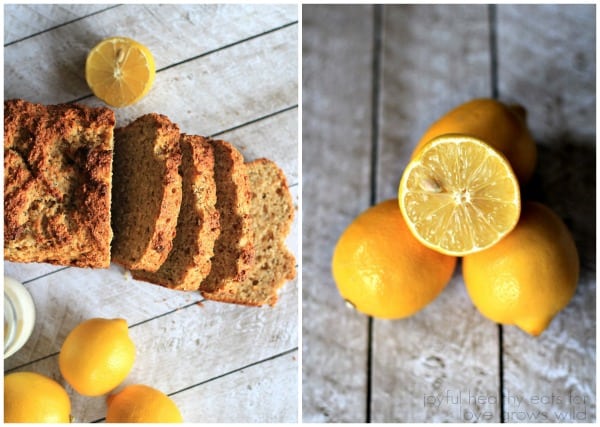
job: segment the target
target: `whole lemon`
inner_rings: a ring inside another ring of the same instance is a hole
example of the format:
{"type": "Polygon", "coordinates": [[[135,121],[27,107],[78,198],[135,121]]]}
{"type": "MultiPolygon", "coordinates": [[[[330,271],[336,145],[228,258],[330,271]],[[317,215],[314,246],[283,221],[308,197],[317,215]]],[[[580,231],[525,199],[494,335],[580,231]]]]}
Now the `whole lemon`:
{"type": "Polygon", "coordinates": [[[63,387],[55,381],[43,375],[32,372],[18,372],[9,374],[4,377],[4,423],[69,423],[71,407],[69,396],[63,387]]]}
{"type": "Polygon", "coordinates": [[[179,410],[175,403],[166,395],[160,391],[149,386],[136,384],[127,386],[117,393],[109,396],[107,400],[108,407],[106,418],[106,422],[134,423],[179,423],[184,421],[179,410]]]}
{"type": "Polygon", "coordinates": [[[96,396],[104,394],[118,386],[126,377],[132,368],[135,357],[135,346],[128,334],[127,322],[123,319],[112,319],[94,318],[85,321],[74,328],[65,339],[59,355],[59,368],[66,381],[80,394],[90,396],[96,396]]]}
{"type": "Polygon", "coordinates": [[[462,267],[466,288],[474,304],[484,316],[498,323],[516,325],[530,334],[536,336],[546,329],[553,317],[568,304],[575,292],[579,274],[579,258],[573,238],[563,221],[549,208],[537,202],[525,202],[520,219],[515,229],[496,245],[488,249],[464,257],[462,267]]]}
{"type": "Polygon", "coordinates": [[[444,255],[426,247],[415,238],[408,228],[399,208],[397,198],[379,203],[360,214],[347,228],[342,234],[334,250],[332,261],[332,272],[340,294],[359,311],[375,317],[392,319],[410,316],[429,304],[444,288],[452,276],[456,262],[456,257],[444,255]]]}
{"type": "Polygon", "coordinates": [[[472,100],[458,106],[446,113],[428,128],[422,137],[414,151],[413,157],[421,150],[423,146],[435,138],[445,134],[460,134],[474,137],[483,141],[502,153],[509,161],[521,184],[525,184],[533,174],[537,158],[537,149],[526,123],[526,109],[519,105],[507,105],[496,100],[487,98],[481,98],[472,100]]]}

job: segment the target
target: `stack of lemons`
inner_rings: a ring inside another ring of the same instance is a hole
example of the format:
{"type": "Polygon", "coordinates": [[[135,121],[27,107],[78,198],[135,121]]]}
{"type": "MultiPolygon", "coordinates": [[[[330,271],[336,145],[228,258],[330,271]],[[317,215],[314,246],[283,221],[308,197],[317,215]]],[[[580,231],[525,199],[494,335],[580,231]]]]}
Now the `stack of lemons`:
{"type": "Polygon", "coordinates": [[[574,240],[562,220],[548,207],[536,202],[522,200],[521,187],[526,184],[534,172],[537,154],[536,146],[527,127],[525,109],[519,106],[509,106],[492,99],[476,99],[456,107],[431,126],[419,142],[401,178],[397,199],[382,202],[361,213],[342,234],[335,248],[332,261],[333,275],[341,295],[359,311],[380,318],[402,318],[415,313],[434,300],[452,277],[457,257],[462,257],[463,276],[469,296],[481,314],[498,323],[516,325],[535,337],[546,329],[553,317],[568,304],[575,292],[579,273],[579,260],[574,240]]]}
{"type": "MultiPolygon", "coordinates": [[[[111,392],[123,382],[132,369],[135,358],[135,346],[128,333],[128,327],[125,319],[113,319],[93,318],[82,322],[71,331],[65,340],[60,351],[58,363],[61,374],[68,384],[78,393],[85,396],[100,396],[111,392]]],[[[48,377],[35,372],[17,372],[5,375],[4,388],[4,421],[33,423],[44,422],[64,423],[71,421],[71,406],[69,396],[66,391],[59,383],[48,377]]],[[[170,398],[160,391],[144,385],[126,385],[119,391],[107,397],[107,422],[183,422],[178,408],[170,398]]]]}

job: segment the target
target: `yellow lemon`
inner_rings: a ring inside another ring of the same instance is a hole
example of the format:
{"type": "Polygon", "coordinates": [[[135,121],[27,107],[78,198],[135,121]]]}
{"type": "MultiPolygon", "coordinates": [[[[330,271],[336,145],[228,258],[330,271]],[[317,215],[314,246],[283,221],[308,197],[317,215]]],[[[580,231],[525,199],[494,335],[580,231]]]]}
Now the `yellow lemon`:
{"type": "Polygon", "coordinates": [[[117,387],[126,377],[132,368],[135,357],[135,346],[128,334],[127,322],[123,319],[110,319],[95,318],[84,321],[71,331],[63,343],[59,356],[59,368],[66,381],[80,394],[90,396],[96,396],[104,394],[117,387]]]}
{"type": "Polygon", "coordinates": [[[526,123],[526,109],[519,105],[506,105],[493,99],[482,98],[472,100],[458,106],[445,114],[428,128],[414,150],[413,157],[429,142],[436,137],[446,134],[459,134],[471,136],[481,140],[502,153],[509,161],[521,184],[525,184],[531,177],[534,171],[537,158],[537,148],[526,123]]]}
{"type": "Polygon", "coordinates": [[[375,317],[392,319],[410,316],[429,304],[444,288],[452,276],[457,258],[441,254],[426,247],[416,240],[409,230],[402,216],[395,198],[380,203],[368,209],[357,217],[342,234],[334,250],[332,261],[332,272],[340,294],[359,311],[375,317]]]}
{"type": "Polygon", "coordinates": [[[71,408],[69,396],[63,387],[55,381],[43,375],[32,372],[19,372],[9,374],[4,377],[4,423],[69,423],[71,408]]]}
{"type": "Polygon", "coordinates": [[[108,397],[107,402],[108,406],[106,418],[106,422],[112,423],[182,423],[183,419],[179,410],[175,403],[166,395],[160,391],[145,385],[129,385],[117,393],[108,397]]]}
{"type": "Polygon", "coordinates": [[[444,254],[462,256],[491,247],[509,233],[516,226],[520,212],[520,192],[519,183],[507,159],[499,152],[479,139],[463,135],[442,135],[425,145],[404,171],[399,188],[399,205],[409,228],[416,238],[425,245],[444,254]]]}
{"type": "Polygon", "coordinates": [[[130,105],[138,101],[148,93],[154,81],[155,75],[155,62],[152,54],[147,47],[131,39],[124,37],[112,37],[103,40],[91,50],[87,57],[85,70],[86,80],[95,95],[108,104],[115,107],[122,107],[130,105]]]}
{"type": "Polygon", "coordinates": [[[565,224],[550,208],[535,202],[528,202],[524,204],[520,222],[513,231],[496,245],[484,251],[464,257],[462,266],[464,279],[469,294],[474,304],[483,315],[497,323],[516,325],[530,334],[536,336],[546,329],[553,317],[568,304],[575,292],[579,273],[579,260],[577,250],[573,239],[565,224]]]}

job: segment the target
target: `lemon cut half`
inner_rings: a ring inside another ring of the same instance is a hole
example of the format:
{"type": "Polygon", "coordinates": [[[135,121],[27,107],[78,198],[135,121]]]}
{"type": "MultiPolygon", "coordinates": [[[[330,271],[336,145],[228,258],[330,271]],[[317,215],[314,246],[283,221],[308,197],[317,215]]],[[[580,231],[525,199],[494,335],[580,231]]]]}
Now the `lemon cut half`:
{"type": "Polygon", "coordinates": [[[498,242],[517,225],[521,209],[519,183],[508,161],[503,155],[481,140],[468,136],[451,134],[439,136],[427,144],[405,169],[399,188],[399,204],[403,215],[413,235],[425,245],[447,255],[462,256],[488,248],[498,242]]]}
{"type": "Polygon", "coordinates": [[[111,37],[102,41],[91,50],[87,57],[85,70],[87,83],[95,95],[109,105],[115,107],[125,107],[138,101],[148,93],[154,81],[155,75],[155,63],[151,52],[147,47],[131,39],[123,37],[111,37]]]}

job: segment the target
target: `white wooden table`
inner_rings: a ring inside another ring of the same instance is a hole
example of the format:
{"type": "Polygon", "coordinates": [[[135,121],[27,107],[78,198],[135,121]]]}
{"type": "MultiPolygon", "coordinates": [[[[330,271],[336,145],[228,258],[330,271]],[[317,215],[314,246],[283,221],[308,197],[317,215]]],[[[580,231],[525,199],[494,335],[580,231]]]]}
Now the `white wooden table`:
{"type": "MultiPolygon", "coordinates": [[[[4,5],[4,97],[51,104],[75,101],[90,105],[103,105],[90,92],[83,77],[86,53],[103,38],[116,35],[128,36],[148,46],[156,59],[157,75],[153,89],[140,103],[116,111],[118,127],[143,114],[153,112],[165,114],[186,133],[215,136],[229,141],[242,151],[247,161],[264,156],[276,161],[286,174],[297,207],[298,198],[298,5],[124,5],[116,6],[102,5],[4,5]]],[[[32,336],[25,347],[4,362],[5,372],[32,371],[43,373],[65,384],[58,370],[57,355],[68,332],[80,322],[91,317],[124,317],[130,326],[130,334],[137,347],[137,359],[126,383],[143,383],[159,389],[174,398],[187,422],[294,422],[298,420],[299,365],[298,360],[298,280],[286,283],[274,308],[251,308],[203,300],[197,292],[184,293],[133,280],[114,264],[109,270],[65,268],[43,264],[4,263],[4,273],[22,281],[31,293],[38,312],[32,336]]],[[[82,397],[69,388],[75,422],[102,421],[105,415],[105,398],[82,397]]],[[[298,256],[298,217],[287,242],[291,250],[298,256]]]]}
{"type": "Polygon", "coordinates": [[[502,422],[596,422],[596,185],[595,6],[426,5],[344,6],[304,5],[302,13],[303,43],[302,151],[303,175],[303,272],[302,406],[304,422],[502,422]],[[559,213],[573,232],[581,258],[582,274],[575,297],[538,339],[512,326],[500,327],[480,315],[468,298],[458,266],[452,281],[438,298],[418,314],[405,320],[387,321],[371,319],[347,308],[337,291],[330,272],[331,253],[338,238],[349,222],[370,205],[396,196],[400,176],[415,145],[426,128],[445,111],[474,97],[492,97],[523,104],[529,112],[529,123],[539,148],[539,166],[528,196],[545,202],[559,213]]]}

